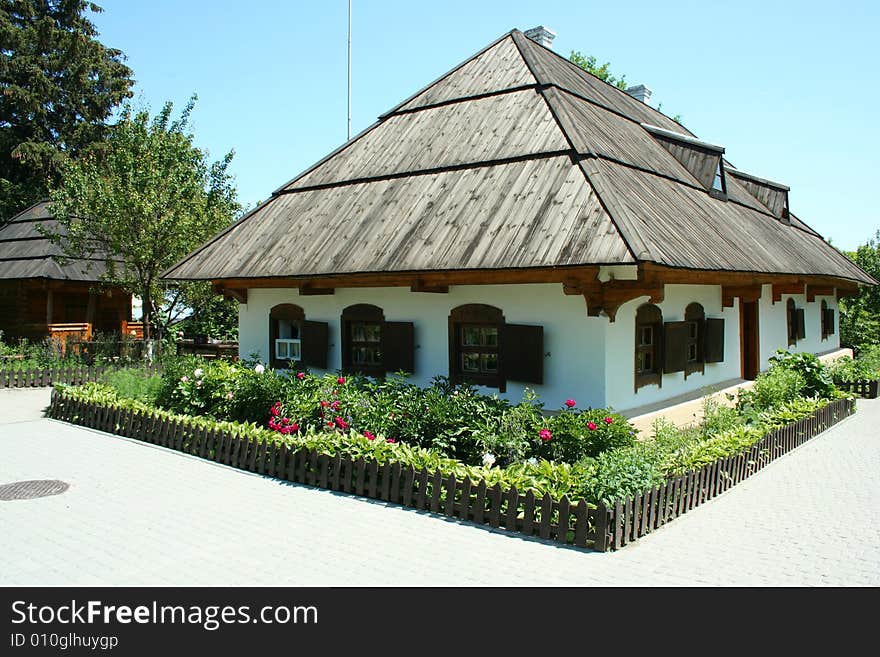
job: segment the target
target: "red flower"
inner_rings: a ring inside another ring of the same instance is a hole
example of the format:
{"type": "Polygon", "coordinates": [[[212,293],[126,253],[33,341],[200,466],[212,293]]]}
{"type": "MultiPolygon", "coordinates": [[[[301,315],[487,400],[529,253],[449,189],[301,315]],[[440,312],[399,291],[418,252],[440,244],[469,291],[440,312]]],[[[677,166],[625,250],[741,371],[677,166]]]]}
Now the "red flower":
{"type": "Polygon", "coordinates": [[[305,377],[305,373],[303,372],[298,372],[297,375],[296,375],[299,380],[303,380],[305,377]]]}
{"type": "Polygon", "coordinates": [[[297,432],[299,431],[299,427],[297,423],[295,422],[291,424],[289,428],[290,432],[297,432]]]}
{"type": "Polygon", "coordinates": [[[587,428],[591,431],[595,431],[598,427],[598,425],[597,425],[591,421],[587,423],[587,428]]]}
{"type": "Polygon", "coordinates": [[[327,423],[327,427],[331,429],[335,428],[335,423],[332,421],[328,421],[327,423]]]}
{"type": "Polygon", "coordinates": [[[574,408],[576,405],[576,401],[572,399],[569,399],[565,401],[565,405],[569,408],[574,408]]]}
{"type": "Polygon", "coordinates": [[[542,441],[546,442],[551,440],[552,438],[552,434],[547,428],[540,430],[539,435],[542,441]]]}
{"type": "Polygon", "coordinates": [[[363,433],[364,437],[365,437],[369,440],[373,440],[375,439],[375,435],[370,432],[369,430],[365,430],[363,433]]]}
{"type": "Polygon", "coordinates": [[[334,401],[330,403],[330,408],[336,410],[339,408],[340,404],[341,403],[337,400],[334,401]]]}
{"type": "Polygon", "coordinates": [[[280,429],[280,433],[281,433],[284,435],[286,435],[290,433],[291,431],[290,427],[283,427],[280,429]]]}
{"type": "Polygon", "coordinates": [[[340,376],[340,377],[337,378],[337,383],[341,385],[345,384],[345,378],[340,376]]]}
{"type": "Polygon", "coordinates": [[[280,409],[277,405],[273,405],[270,409],[270,412],[272,416],[278,416],[280,413],[280,409]]]}
{"type": "Polygon", "coordinates": [[[609,416],[604,418],[604,422],[609,425],[613,423],[613,418],[609,416]]]}
{"type": "Polygon", "coordinates": [[[325,401],[327,400],[322,400],[320,403],[321,407],[325,407],[329,406],[329,402],[325,401]]]}
{"type": "Polygon", "coordinates": [[[338,427],[342,429],[347,429],[350,425],[346,422],[340,417],[336,417],[335,422],[338,427]]]}
{"type": "Polygon", "coordinates": [[[290,423],[290,419],[288,417],[285,417],[281,419],[284,424],[288,424],[290,423]]]}
{"type": "Polygon", "coordinates": [[[388,443],[396,443],[396,440],[393,438],[387,438],[386,441],[388,443]]]}

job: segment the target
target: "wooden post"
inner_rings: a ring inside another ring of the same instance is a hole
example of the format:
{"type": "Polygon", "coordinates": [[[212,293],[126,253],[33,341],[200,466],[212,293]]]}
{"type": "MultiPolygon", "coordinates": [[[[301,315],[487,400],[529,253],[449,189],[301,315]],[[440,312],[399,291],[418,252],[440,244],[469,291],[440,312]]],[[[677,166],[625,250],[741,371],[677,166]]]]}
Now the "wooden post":
{"type": "Polygon", "coordinates": [[[47,291],[46,319],[47,327],[53,323],[54,309],[54,297],[52,288],[48,288],[47,291]]]}

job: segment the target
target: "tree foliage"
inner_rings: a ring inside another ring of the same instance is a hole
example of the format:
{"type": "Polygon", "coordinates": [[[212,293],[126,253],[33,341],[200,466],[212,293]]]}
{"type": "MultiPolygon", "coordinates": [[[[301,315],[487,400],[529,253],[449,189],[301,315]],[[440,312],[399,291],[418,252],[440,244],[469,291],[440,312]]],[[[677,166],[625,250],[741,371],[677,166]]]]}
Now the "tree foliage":
{"type": "Polygon", "coordinates": [[[229,223],[241,211],[232,179],[227,170],[233,156],[232,152],[211,164],[206,153],[195,146],[187,125],[195,102],[195,95],[185,106],[179,118],[172,119],[173,104],[168,102],[152,120],[146,110],[134,111],[129,104],[123,108],[120,121],[111,129],[102,147],[64,164],[60,184],[51,191],[52,211],[68,235],[62,241],[60,233],[52,236],[68,257],[91,257],[105,260],[107,267],[106,280],[121,286],[142,298],[146,339],[151,322],[165,329],[173,314],[166,306],[204,295],[205,285],[192,284],[170,291],[159,274],[229,223]]]}
{"type": "MultiPolygon", "coordinates": [[[[860,288],[858,296],[841,298],[840,309],[840,330],[841,344],[858,350],[865,346],[880,344],[880,286],[866,286],[860,288]]],[[[869,239],[864,245],[859,246],[855,252],[846,252],[847,256],[874,278],[880,280],[880,229],[873,239],[869,239]]]]}
{"type": "Polygon", "coordinates": [[[579,51],[571,51],[569,58],[570,61],[596,77],[622,90],[626,90],[625,74],[618,78],[611,73],[609,61],[599,66],[596,56],[589,55],[584,55],[579,51]]]}
{"type": "Polygon", "coordinates": [[[45,197],[51,183],[56,180],[65,156],[79,153],[104,136],[107,119],[120,102],[131,96],[132,72],[125,64],[123,52],[103,45],[96,39],[98,33],[85,13],[103,11],[97,4],[83,0],[0,0],[0,153],[0,225],[27,205],[45,197]]]}

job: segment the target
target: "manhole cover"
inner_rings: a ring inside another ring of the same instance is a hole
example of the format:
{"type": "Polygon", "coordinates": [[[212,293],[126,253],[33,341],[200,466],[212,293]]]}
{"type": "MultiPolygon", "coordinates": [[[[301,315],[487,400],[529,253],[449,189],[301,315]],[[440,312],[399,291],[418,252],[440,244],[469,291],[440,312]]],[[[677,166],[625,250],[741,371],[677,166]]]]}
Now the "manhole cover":
{"type": "Polygon", "coordinates": [[[6,501],[31,499],[56,495],[65,492],[69,487],[68,483],[58,480],[29,480],[0,485],[0,501],[6,501]]]}

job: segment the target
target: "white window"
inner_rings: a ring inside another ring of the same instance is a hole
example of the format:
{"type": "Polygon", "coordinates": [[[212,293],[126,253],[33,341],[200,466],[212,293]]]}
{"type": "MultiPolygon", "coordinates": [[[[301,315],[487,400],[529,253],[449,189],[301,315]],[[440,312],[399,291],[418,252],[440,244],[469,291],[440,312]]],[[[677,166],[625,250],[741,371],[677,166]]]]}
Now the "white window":
{"type": "Polygon", "coordinates": [[[301,341],[298,339],[291,339],[281,338],[275,340],[275,355],[278,360],[287,360],[296,361],[301,360],[301,341]]]}

